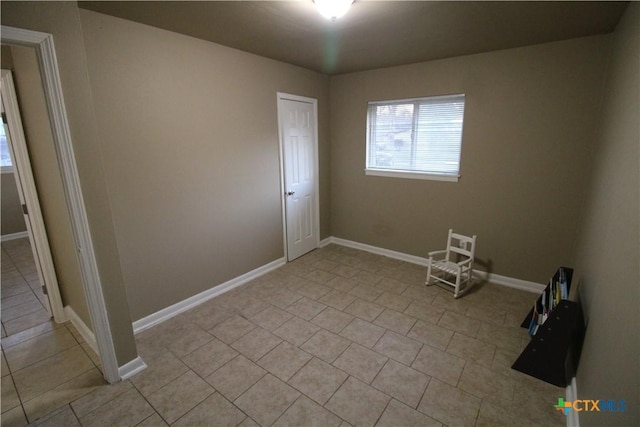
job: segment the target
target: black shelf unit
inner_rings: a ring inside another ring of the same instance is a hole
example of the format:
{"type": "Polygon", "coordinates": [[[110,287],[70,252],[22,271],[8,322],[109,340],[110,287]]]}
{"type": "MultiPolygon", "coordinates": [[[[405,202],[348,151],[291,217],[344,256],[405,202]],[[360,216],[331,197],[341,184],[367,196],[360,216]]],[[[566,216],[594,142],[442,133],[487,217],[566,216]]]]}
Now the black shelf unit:
{"type": "MultiPolygon", "coordinates": [[[[573,269],[566,267],[560,267],[556,272],[547,286],[543,292],[544,293],[550,294],[551,283],[558,283],[560,280],[560,272],[562,269],[566,278],[567,288],[567,293],[569,294],[571,287],[573,275],[573,269]]],[[[529,328],[530,323],[533,312],[533,307],[527,315],[521,324],[521,327],[525,328],[529,328]]],[[[542,311],[542,293],[541,296],[537,299],[536,304],[538,312],[541,313],[542,311]]]]}
{"type": "MultiPolygon", "coordinates": [[[[540,326],[530,342],[512,366],[511,368],[519,371],[559,387],[566,387],[570,382],[576,371],[579,360],[585,329],[582,310],[578,302],[566,300],[561,300],[549,315],[546,321],[540,326]]],[[[533,308],[522,323],[522,327],[529,329],[533,308]]],[[[573,275],[573,270],[561,267],[565,269],[567,280],[568,289],[573,275]]],[[[555,282],[559,277],[560,271],[551,279],[555,282]]],[[[536,303],[541,305],[541,297],[536,303]]]]}

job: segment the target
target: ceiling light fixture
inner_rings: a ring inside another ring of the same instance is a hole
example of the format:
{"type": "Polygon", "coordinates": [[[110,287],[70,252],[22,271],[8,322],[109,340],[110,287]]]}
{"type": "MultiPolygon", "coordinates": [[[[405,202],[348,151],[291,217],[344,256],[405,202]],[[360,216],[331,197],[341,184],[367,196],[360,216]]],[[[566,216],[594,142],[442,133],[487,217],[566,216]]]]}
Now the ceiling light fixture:
{"type": "Polygon", "coordinates": [[[339,18],[346,14],[354,0],[313,0],[317,8],[319,13],[326,18],[334,21],[339,18]]]}

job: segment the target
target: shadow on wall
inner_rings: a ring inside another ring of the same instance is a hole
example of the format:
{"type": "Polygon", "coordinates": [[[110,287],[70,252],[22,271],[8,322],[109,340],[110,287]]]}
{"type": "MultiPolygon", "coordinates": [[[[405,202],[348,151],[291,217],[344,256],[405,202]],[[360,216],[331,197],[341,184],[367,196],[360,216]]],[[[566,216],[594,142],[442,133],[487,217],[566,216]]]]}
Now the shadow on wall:
{"type": "Polygon", "coordinates": [[[491,277],[493,266],[493,261],[490,259],[486,259],[474,258],[474,270],[483,271],[484,273],[480,277],[476,275],[472,283],[469,293],[475,292],[481,288],[488,283],[487,277],[491,277]]]}

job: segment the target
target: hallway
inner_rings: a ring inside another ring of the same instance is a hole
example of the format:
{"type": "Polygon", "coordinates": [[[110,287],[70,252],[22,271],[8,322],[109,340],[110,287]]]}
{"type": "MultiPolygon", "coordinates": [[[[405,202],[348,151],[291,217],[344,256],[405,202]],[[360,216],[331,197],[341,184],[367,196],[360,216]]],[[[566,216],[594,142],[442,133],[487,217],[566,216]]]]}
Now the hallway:
{"type": "Polygon", "coordinates": [[[51,318],[46,308],[47,300],[43,293],[36,269],[29,240],[24,238],[2,242],[1,298],[2,304],[1,316],[2,328],[2,409],[1,426],[26,425],[28,418],[33,420],[78,397],[78,393],[86,393],[86,388],[82,387],[68,388],[64,390],[55,390],[76,376],[77,369],[88,370],[81,378],[90,378],[91,385],[98,386],[105,383],[98,368],[99,364],[98,358],[82,339],[70,323],[56,324],[51,318]]]}
{"type": "Polygon", "coordinates": [[[35,264],[29,239],[25,237],[18,239],[1,242],[1,307],[2,339],[49,321],[50,316],[46,307],[48,301],[42,290],[35,264]]]}

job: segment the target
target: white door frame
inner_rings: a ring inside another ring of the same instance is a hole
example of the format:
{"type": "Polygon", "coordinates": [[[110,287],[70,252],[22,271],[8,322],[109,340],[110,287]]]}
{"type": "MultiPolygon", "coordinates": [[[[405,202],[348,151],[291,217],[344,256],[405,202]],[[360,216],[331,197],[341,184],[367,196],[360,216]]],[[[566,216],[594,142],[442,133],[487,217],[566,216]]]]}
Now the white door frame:
{"type": "Polygon", "coordinates": [[[11,71],[3,69],[1,77],[2,83],[2,104],[8,128],[8,142],[12,157],[15,179],[21,204],[26,206],[25,221],[34,256],[39,279],[46,289],[49,302],[48,310],[58,324],[67,321],[64,310],[48,241],[44,222],[29,157],[13,79],[11,71]]]}
{"type": "Polygon", "coordinates": [[[39,61],[42,81],[48,108],[50,122],[59,166],[81,271],[88,310],[90,314],[104,376],[109,383],[119,382],[121,378],[119,373],[115,350],[95,255],[73,150],[71,135],[61,85],[53,39],[51,34],[9,27],[2,25],[0,33],[2,43],[34,47],[39,61]]]}
{"type": "Polygon", "coordinates": [[[282,125],[282,119],[281,100],[289,100],[303,102],[312,104],[313,108],[314,122],[314,136],[313,146],[315,161],[314,167],[315,201],[315,208],[313,225],[315,232],[316,248],[320,246],[319,229],[319,161],[318,138],[318,118],[317,99],[290,94],[281,92],[277,92],[277,107],[278,119],[280,170],[280,179],[281,189],[280,193],[281,199],[283,234],[283,240],[285,259],[289,260],[287,233],[286,197],[285,180],[283,134],[282,125]]]}

